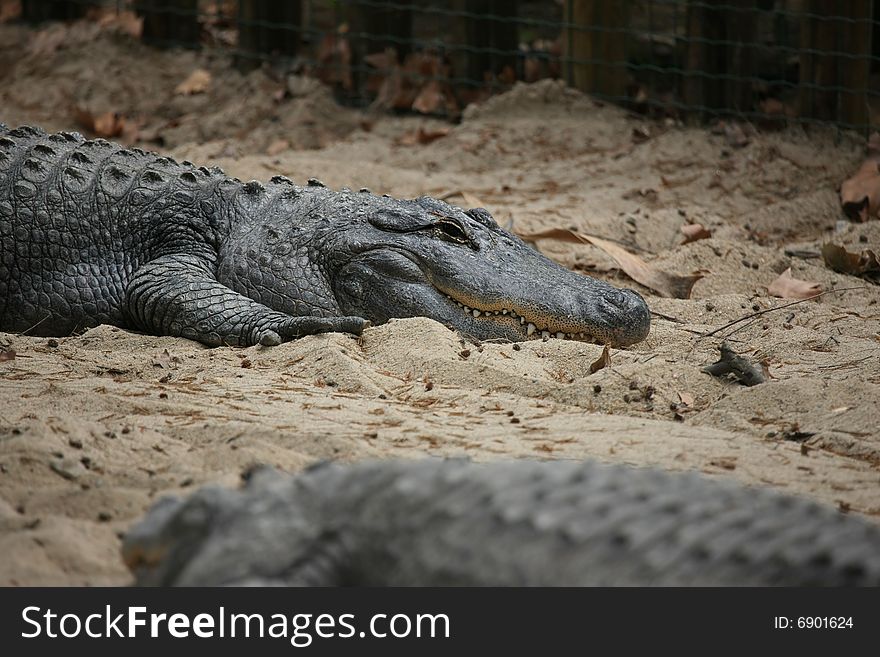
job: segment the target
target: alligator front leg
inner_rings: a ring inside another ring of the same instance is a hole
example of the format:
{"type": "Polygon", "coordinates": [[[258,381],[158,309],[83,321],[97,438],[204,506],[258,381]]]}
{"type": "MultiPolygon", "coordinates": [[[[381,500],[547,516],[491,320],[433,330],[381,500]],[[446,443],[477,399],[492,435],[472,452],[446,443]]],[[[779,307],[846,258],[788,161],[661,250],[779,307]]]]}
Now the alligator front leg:
{"type": "Polygon", "coordinates": [[[216,280],[207,262],[191,255],[167,255],[150,262],[136,271],[126,291],[126,309],[136,327],[155,334],[181,336],[201,342],[209,346],[230,345],[248,346],[258,344],[270,346],[306,335],[330,332],[344,332],[359,335],[370,323],[360,317],[295,317],[271,309],[224,286],[216,280]]]}

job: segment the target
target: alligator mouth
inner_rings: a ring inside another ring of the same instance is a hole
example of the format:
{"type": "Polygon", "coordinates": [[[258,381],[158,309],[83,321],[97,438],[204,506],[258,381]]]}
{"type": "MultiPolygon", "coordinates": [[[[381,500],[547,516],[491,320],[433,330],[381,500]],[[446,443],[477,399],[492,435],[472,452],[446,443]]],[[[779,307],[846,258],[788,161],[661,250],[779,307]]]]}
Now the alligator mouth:
{"type": "Polygon", "coordinates": [[[532,320],[511,309],[491,310],[485,310],[468,306],[441,290],[437,290],[447,299],[458,307],[466,314],[477,319],[483,318],[487,320],[498,320],[506,317],[517,325],[527,340],[547,339],[551,338],[569,340],[598,344],[604,344],[604,341],[600,340],[588,332],[570,332],[558,331],[538,320],[532,320]]]}

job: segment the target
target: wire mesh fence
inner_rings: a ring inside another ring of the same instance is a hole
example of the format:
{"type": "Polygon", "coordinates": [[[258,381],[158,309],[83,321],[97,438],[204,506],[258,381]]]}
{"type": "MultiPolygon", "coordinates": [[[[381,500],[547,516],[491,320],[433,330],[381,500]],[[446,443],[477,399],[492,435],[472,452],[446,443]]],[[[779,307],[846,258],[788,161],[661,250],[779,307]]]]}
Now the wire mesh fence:
{"type": "Polygon", "coordinates": [[[20,17],[26,21],[69,20],[93,12],[134,12],[143,20],[141,39],[157,47],[207,48],[228,53],[242,71],[265,65],[277,73],[315,77],[332,87],[339,102],[381,110],[418,112],[457,119],[464,107],[506,89],[517,82],[559,77],[578,89],[646,114],[684,120],[731,116],[769,126],[791,123],[829,123],[866,132],[880,122],[880,23],[875,0],[481,0],[237,0],[20,0],[20,17]]]}

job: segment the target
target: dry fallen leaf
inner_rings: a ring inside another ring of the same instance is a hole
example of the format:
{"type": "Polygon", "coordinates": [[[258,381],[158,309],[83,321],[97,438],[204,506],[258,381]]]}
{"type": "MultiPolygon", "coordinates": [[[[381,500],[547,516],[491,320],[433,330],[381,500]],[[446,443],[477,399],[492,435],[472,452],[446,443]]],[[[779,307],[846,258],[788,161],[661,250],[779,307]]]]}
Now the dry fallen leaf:
{"type": "Polygon", "coordinates": [[[12,348],[7,350],[0,351],[0,362],[14,360],[16,356],[16,352],[12,348]]]}
{"type": "Polygon", "coordinates": [[[191,95],[203,93],[207,91],[211,82],[211,74],[207,70],[198,68],[194,70],[185,80],[178,84],[174,91],[178,95],[191,95]]]}
{"type": "Polygon", "coordinates": [[[849,252],[843,247],[832,243],[828,243],[822,246],[822,256],[825,263],[834,270],[842,273],[880,280],[880,260],[873,250],[865,249],[859,253],[849,252]]]}
{"type": "Polygon", "coordinates": [[[682,244],[686,244],[711,237],[711,231],[700,224],[696,223],[686,223],[681,226],[680,230],[684,237],[682,244]]]}
{"type": "Polygon", "coordinates": [[[791,268],[789,267],[776,279],[768,286],[768,293],[773,296],[782,298],[793,299],[803,299],[812,297],[822,292],[822,286],[818,283],[801,280],[791,277],[791,268]]]}
{"type": "Polygon", "coordinates": [[[47,57],[59,49],[64,42],[68,39],[69,33],[69,29],[67,25],[60,23],[51,23],[46,27],[39,30],[32,34],[28,42],[27,48],[28,54],[37,57],[47,57]]]}
{"type": "Polygon", "coordinates": [[[448,126],[434,129],[427,129],[421,127],[416,131],[411,131],[406,133],[397,140],[397,143],[404,145],[428,144],[449,134],[450,129],[448,126]]]}
{"type": "Polygon", "coordinates": [[[611,359],[609,346],[606,344],[603,348],[603,350],[599,358],[590,365],[590,373],[592,374],[611,365],[611,359]]]}
{"type": "Polygon", "coordinates": [[[121,115],[115,112],[106,112],[94,118],[94,125],[93,130],[96,135],[103,137],[115,137],[119,135],[123,132],[125,125],[125,120],[121,115]]]}
{"type": "Polygon", "coordinates": [[[689,297],[694,284],[705,276],[701,271],[683,276],[656,270],[639,257],[627,251],[616,244],[597,237],[560,228],[556,228],[532,233],[516,233],[520,238],[527,241],[535,241],[543,239],[551,239],[573,243],[591,244],[599,248],[616,261],[622,270],[635,281],[653,290],[664,297],[685,299],[689,297]]]}
{"type": "Polygon", "coordinates": [[[365,55],[363,58],[364,62],[379,70],[385,70],[398,66],[398,59],[396,51],[394,48],[386,48],[385,51],[365,55]]]}
{"type": "Polygon", "coordinates": [[[758,103],[758,108],[762,113],[771,117],[780,116],[784,116],[788,114],[788,112],[784,104],[776,98],[766,98],[758,103]]]}
{"type": "Polygon", "coordinates": [[[750,140],[740,125],[736,123],[726,123],[724,126],[724,136],[730,146],[736,148],[741,148],[749,144],[750,140]]]}
{"type": "Polygon", "coordinates": [[[119,11],[117,7],[96,7],[90,7],[87,13],[87,18],[96,22],[101,28],[117,31],[137,39],[141,37],[143,29],[143,18],[138,16],[134,11],[119,11]]]}
{"type": "Polygon", "coordinates": [[[277,155],[285,151],[290,149],[290,144],[287,140],[283,139],[278,139],[269,144],[266,150],[266,154],[270,156],[277,155]]]}
{"type": "Polygon", "coordinates": [[[0,3],[0,23],[8,22],[19,18],[22,11],[21,0],[2,0],[0,3]]]}
{"type": "Polygon", "coordinates": [[[840,200],[844,212],[851,220],[866,221],[872,216],[877,216],[880,209],[880,134],[875,132],[869,138],[867,145],[867,151],[868,157],[862,164],[855,174],[842,183],[840,190],[840,200]]]}
{"type": "Polygon", "coordinates": [[[327,33],[318,45],[316,76],[324,83],[333,86],[339,85],[346,90],[351,90],[353,86],[352,69],[351,65],[352,59],[352,53],[347,34],[350,28],[344,23],[337,28],[336,33],[327,33]]]}
{"type": "Polygon", "coordinates": [[[488,210],[487,206],[480,198],[473,194],[465,191],[458,192],[462,197],[466,205],[470,208],[476,208],[481,207],[488,210]]]}
{"type": "Polygon", "coordinates": [[[444,102],[444,97],[438,80],[431,80],[422,87],[412,105],[412,109],[424,114],[435,114],[444,102]]]}
{"type": "Polygon", "coordinates": [[[126,129],[126,120],[120,113],[111,111],[96,115],[87,110],[75,107],[74,112],[75,119],[83,128],[99,137],[108,138],[119,137],[126,129]]]}
{"type": "Polygon", "coordinates": [[[853,220],[864,222],[871,216],[876,216],[880,207],[880,163],[874,160],[866,160],[855,174],[841,185],[840,194],[841,205],[846,216],[853,220]]]}
{"type": "Polygon", "coordinates": [[[693,396],[689,393],[685,392],[677,392],[678,396],[681,403],[688,406],[693,406],[695,400],[693,396]]]}

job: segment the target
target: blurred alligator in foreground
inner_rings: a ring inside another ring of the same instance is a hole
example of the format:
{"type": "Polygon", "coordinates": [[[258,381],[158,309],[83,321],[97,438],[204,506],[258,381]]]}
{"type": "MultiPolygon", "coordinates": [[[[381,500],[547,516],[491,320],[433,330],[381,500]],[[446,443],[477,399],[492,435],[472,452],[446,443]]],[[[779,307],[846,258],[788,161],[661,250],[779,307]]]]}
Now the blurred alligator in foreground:
{"type": "Polygon", "coordinates": [[[647,337],[650,321],[648,308],[640,295],[570,271],[543,256],[503,229],[482,208],[464,210],[428,197],[402,201],[361,191],[331,191],[314,179],[303,188],[282,177],[273,177],[267,188],[255,181],[243,183],[215,168],[206,168],[69,132],[50,135],[36,128],[0,126],[0,330],[40,335],[63,335],[103,323],[164,335],[183,336],[210,345],[272,345],[307,334],[337,331],[359,334],[366,326],[393,318],[427,316],[474,338],[518,341],[534,337],[570,338],[626,346],[647,337]]]}
{"type": "Polygon", "coordinates": [[[749,489],[695,475],[590,463],[510,461],[487,464],[438,460],[369,462],[351,466],[323,464],[292,477],[267,468],[252,472],[243,491],[206,486],[185,500],[165,497],[123,539],[123,557],[141,585],[880,585],[880,527],[807,501],[762,489],[749,489]]]}

